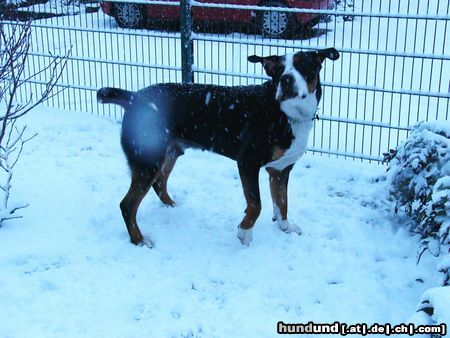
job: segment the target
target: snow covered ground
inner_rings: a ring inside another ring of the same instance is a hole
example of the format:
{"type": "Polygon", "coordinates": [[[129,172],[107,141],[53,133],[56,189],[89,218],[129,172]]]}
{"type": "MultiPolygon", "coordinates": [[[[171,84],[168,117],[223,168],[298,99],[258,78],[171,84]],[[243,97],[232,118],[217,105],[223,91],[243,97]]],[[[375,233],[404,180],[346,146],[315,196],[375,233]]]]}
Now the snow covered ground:
{"type": "Polygon", "coordinates": [[[383,166],[307,154],[294,168],[290,184],[290,218],[303,228],[303,236],[282,234],[271,220],[271,205],[267,173],[260,173],[263,211],[256,225],[253,244],[244,248],[234,236],[245,205],[236,166],[232,161],[214,154],[191,150],[180,158],[169,182],[169,190],[178,204],[175,208],[165,208],[151,191],[137,214],[141,230],[156,242],[155,249],[130,245],[118,206],[129,185],[127,167],[119,145],[120,123],[96,115],[40,108],[27,117],[30,132],[40,133],[27,146],[15,175],[13,198],[29,201],[30,206],[23,211],[24,219],[11,221],[0,229],[0,338],[55,337],[276,337],[276,322],[319,322],[378,323],[407,321],[416,310],[421,295],[439,279],[434,258],[425,255],[416,266],[417,238],[412,238],[403,228],[404,221],[393,215],[392,206],[386,199],[387,191],[383,166]]]}
{"type": "MultiPolygon", "coordinates": [[[[276,337],[276,322],[319,322],[378,323],[407,321],[416,310],[424,291],[437,285],[436,260],[426,254],[416,266],[417,238],[412,238],[405,230],[405,220],[393,215],[393,206],[388,200],[383,166],[307,154],[294,168],[290,184],[290,218],[304,230],[301,236],[283,234],[271,220],[272,212],[267,173],[261,172],[263,211],[256,225],[251,248],[243,248],[235,236],[245,205],[236,166],[233,162],[217,155],[191,150],[180,158],[169,183],[169,191],[178,204],[174,209],[163,207],[153,192],[149,193],[138,214],[141,230],[157,244],[153,250],[131,245],[118,206],[129,186],[128,170],[119,145],[120,124],[110,119],[86,113],[61,111],[42,107],[27,117],[30,133],[39,132],[38,137],[28,144],[15,175],[13,198],[31,203],[20,220],[11,221],[0,229],[0,337],[251,337],[276,337]]],[[[180,34],[151,32],[152,36],[142,36],[144,31],[124,31],[115,27],[112,19],[99,12],[37,21],[32,40],[34,56],[30,57],[29,70],[34,72],[49,59],[41,53],[63,54],[72,46],[72,58],[61,82],[75,87],[53,98],[50,104],[68,109],[108,113],[104,105],[99,111],[94,99],[96,88],[108,85],[136,89],[155,82],[180,81],[180,34]],[[150,69],[149,65],[171,65],[172,70],[150,69]]],[[[444,38],[450,36],[450,26],[444,21],[434,21],[356,18],[352,23],[338,19],[322,26],[328,33],[313,39],[290,41],[290,45],[345,48],[448,55],[450,46],[444,38]]],[[[339,61],[326,63],[323,75],[324,82],[446,93],[450,74],[450,61],[344,53],[339,61]]],[[[358,120],[370,120],[404,126],[425,118],[447,118],[449,100],[385,94],[326,87],[320,114],[358,120]]],[[[196,38],[217,38],[220,42],[195,41],[196,67],[235,73],[263,73],[260,68],[248,68],[247,56],[253,54],[285,54],[294,48],[261,46],[261,37],[236,34],[197,34],[196,38]],[[240,44],[239,39],[253,40],[255,44],[240,44]]],[[[378,155],[396,144],[401,135],[392,130],[325,121],[321,119],[309,144],[327,149],[378,155]]],[[[448,13],[448,2],[386,1],[369,2],[355,1],[356,9],[362,11],[413,13],[448,13]]],[[[259,82],[241,77],[197,74],[199,81],[232,84],[259,82]]],[[[39,84],[27,85],[27,92],[39,92],[39,84]]],[[[426,294],[434,297],[433,289],[426,294]]]]}

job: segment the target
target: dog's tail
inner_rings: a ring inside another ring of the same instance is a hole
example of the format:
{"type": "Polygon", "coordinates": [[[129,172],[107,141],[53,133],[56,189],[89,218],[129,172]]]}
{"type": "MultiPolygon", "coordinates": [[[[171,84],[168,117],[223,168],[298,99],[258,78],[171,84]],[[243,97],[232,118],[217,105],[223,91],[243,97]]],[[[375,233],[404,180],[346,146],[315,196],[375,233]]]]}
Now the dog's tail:
{"type": "Polygon", "coordinates": [[[111,103],[119,105],[126,109],[131,106],[134,100],[135,93],[125,90],[117,88],[104,87],[97,91],[97,100],[101,103],[111,103]]]}

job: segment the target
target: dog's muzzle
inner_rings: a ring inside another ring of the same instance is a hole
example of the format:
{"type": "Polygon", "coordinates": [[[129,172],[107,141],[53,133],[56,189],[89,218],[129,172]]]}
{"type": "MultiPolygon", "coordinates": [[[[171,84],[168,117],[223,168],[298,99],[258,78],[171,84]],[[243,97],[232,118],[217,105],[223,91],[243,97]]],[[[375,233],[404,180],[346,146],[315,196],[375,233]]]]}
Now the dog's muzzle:
{"type": "Polygon", "coordinates": [[[286,74],[281,76],[277,93],[277,97],[276,99],[281,102],[298,96],[298,92],[295,88],[295,79],[292,75],[288,74],[286,74]]]}

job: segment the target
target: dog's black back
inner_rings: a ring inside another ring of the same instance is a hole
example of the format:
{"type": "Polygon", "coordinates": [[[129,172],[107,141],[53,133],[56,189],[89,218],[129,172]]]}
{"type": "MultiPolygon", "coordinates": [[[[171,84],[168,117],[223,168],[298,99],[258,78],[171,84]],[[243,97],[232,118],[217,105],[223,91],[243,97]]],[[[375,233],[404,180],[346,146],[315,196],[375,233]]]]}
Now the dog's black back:
{"type": "MultiPolygon", "coordinates": [[[[123,125],[122,144],[128,158],[136,158],[135,146],[129,144],[131,139],[127,132],[128,126],[138,126],[145,129],[157,131],[164,131],[165,135],[161,139],[164,146],[161,150],[166,149],[170,142],[181,146],[196,147],[218,153],[237,161],[244,161],[255,166],[260,167],[272,160],[273,147],[288,149],[292,141],[292,133],[286,115],[281,112],[278,102],[274,99],[276,88],[270,80],[261,85],[229,87],[198,84],[159,84],[145,88],[135,93],[114,89],[105,89],[99,92],[99,99],[103,102],[111,102],[121,104],[125,109],[125,113],[123,125]],[[143,119],[142,114],[147,114],[153,118],[143,119]],[[157,129],[150,124],[158,124],[157,129]],[[136,120],[132,117],[139,114],[136,120]],[[143,123],[149,124],[144,127],[143,123]]],[[[162,154],[153,150],[152,155],[162,156],[162,154]]]]}

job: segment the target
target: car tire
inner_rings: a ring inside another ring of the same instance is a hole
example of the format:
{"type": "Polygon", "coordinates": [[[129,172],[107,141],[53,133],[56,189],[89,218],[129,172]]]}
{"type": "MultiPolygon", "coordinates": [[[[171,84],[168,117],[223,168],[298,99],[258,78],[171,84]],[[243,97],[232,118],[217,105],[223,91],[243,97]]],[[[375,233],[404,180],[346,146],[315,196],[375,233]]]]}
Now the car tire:
{"type": "Polygon", "coordinates": [[[133,3],[116,3],[114,6],[114,17],[116,21],[118,26],[122,28],[129,28],[133,29],[140,28],[144,25],[146,21],[146,17],[145,8],[141,5],[133,3]]]}
{"type": "MultiPolygon", "coordinates": [[[[297,26],[296,19],[294,13],[286,12],[272,11],[268,10],[266,11],[259,11],[258,18],[258,26],[263,36],[269,38],[292,38],[295,34],[297,26]]],[[[290,8],[288,5],[280,1],[269,1],[261,4],[265,7],[283,7],[290,8]]]]}

